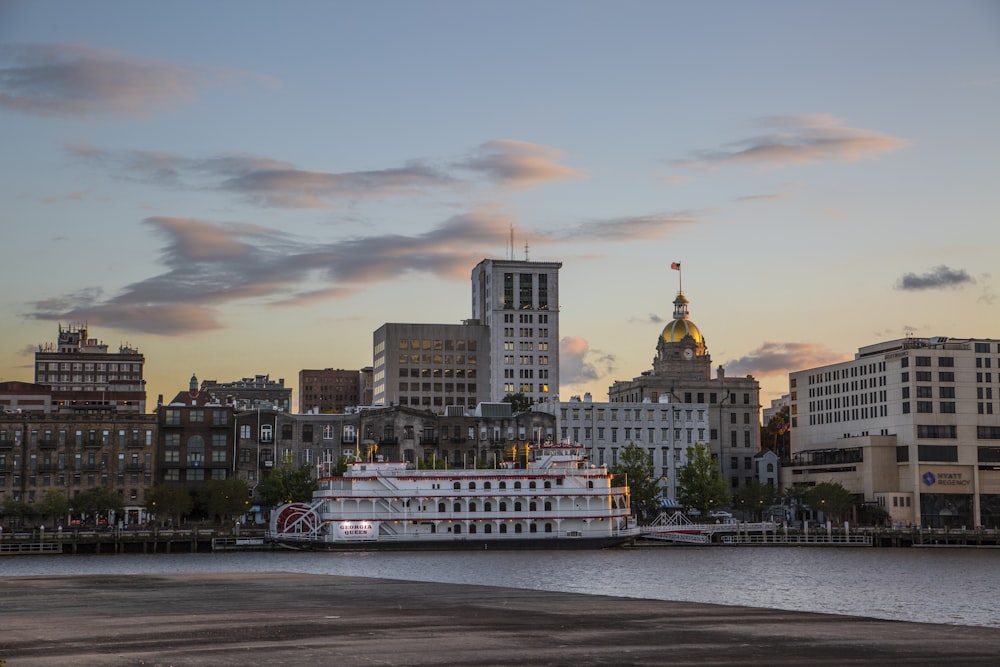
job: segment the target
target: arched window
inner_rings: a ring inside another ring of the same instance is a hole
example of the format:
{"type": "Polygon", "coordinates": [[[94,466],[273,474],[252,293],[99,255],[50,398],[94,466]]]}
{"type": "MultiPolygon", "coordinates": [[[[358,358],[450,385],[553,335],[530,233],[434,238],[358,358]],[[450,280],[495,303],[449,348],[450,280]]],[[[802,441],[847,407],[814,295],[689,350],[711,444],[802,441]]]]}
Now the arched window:
{"type": "Polygon", "coordinates": [[[438,505],[438,512],[442,513],[446,511],[446,506],[444,502],[440,502],[438,505]]]}
{"type": "Polygon", "coordinates": [[[529,526],[529,532],[534,533],[538,532],[537,531],[537,525],[533,523],[529,526]]]}
{"type": "Polygon", "coordinates": [[[460,482],[457,482],[457,481],[453,483],[453,489],[458,490],[462,487],[460,487],[460,482]]]}
{"type": "Polygon", "coordinates": [[[462,532],[461,526],[460,524],[456,524],[453,528],[453,533],[458,534],[462,532]]]}
{"type": "Polygon", "coordinates": [[[766,471],[769,473],[773,473],[774,471],[774,467],[773,463],[768,463],[766,467],[766,471]]]}
{"type": "Polygon", "coordinates": [[[485,502],[484,505],[484,511],[487,512],[491,512],[492,510],[492,506],[490,502],[485,502]]]}
{"type": "Polygon", "coordinates": [[[594,484],[592,480],[590,481],[588,481],[588,488],[594,488],[594,484]]]}
{"type": "Polygon", "coordinates": [[[535,481],[531,481],[530,483],[529,481],[529,489],[535,489],[536,487],[536,483],[535,481]]]}
{"type": "Polygon", "coordinates": [[[471,524],[469,527],[469,531],[467,531],[471,534],[477,532],[477,528],[475,524],[471,524]]]}
{"type": "Polygon", "coordinates": [[[505,502],[500,502],[499,507],[499,511],[502,512],[506,512],[507,510],[507,503],[505,502]]]}
{"type": "Polygon", "coordinates": [[[522,504],[520,501],[516,501],[514,505],[514,511],[517,512],[521,512],[522,510],[522,504]]]}
{"type": "Polygon", "coordinates": [[[507,482],[501,481],[499,484],[499,488],[501,489],[505,489],[507,488],[506,483],[507,482]]]}
{"type": "Polygon", "coordinates": [[[484,489],[488,490],[491,489],[491,482],[489,481],[485,481],[484,484],[484,489]]]}
{"type": "Polygon", "coordinates": [[[477,506],[475,502],[470,502],[469,507],[469,512],[476,512],[477,510],[477,506]]]}
{"type": "Polygon", "coordinates": [[[515,528],[514,532],[517,533],[521,533],[523,532],[522,525],[520,524],[515,524],[514,528],[515,528]]]}
{"type": "Polygon", "coordinates": [[[519,481],[515,481],[514,484],[514,489],[520,489],[521,487],[521,482],[519,481]]]}
{"type": "Polygon", "coordinates": [[[546,511],[551,511],[552,509],[552,505],[551,501],[546,501],[544,505],[545,512],[546,511]]]}
{"type": "Polygon", "coordinates": [[[553,531],[553,527],[551,523],[546,523],[544,529],[546,533],[550,533],[553,531]]]}
{"type": "Polygon", "coordinates": [[[468,488],[471,490],[475,490],[476,488],[476,484],[473,480],[473,482],[469,482],[468,488]]]}
{"type": "Polygon", "coordinates": [[[544,482],[544,488],[549,489],[551,488],[551,481],[548,481],[548,480],[544,482]]]}
{"type": "Polygon", "coordinates": [[[461,512],[461,505],[459,502],[455,502],[453,506],[453,511],[457,513],[457,512],[461,512]]]}
{"type": "Polygon", "coordinates": [[[502,534],[506,534],[508,532],[507,529],[507,525],[505,524],[500,524],[499,528],[499,532],[502,534]]]}
{"type": "Polygon", "coordinates": [[[537,511],[537,503],[533,501],[529,503],[529,509],[532,513],[533,512],[537,511]]]}
{"type": "Polygon", "coordinates": [[[492,524],[486,524],[484,527],[484,532],[487,533],[492,533],[492,528],[493,528],[492,524]]]}

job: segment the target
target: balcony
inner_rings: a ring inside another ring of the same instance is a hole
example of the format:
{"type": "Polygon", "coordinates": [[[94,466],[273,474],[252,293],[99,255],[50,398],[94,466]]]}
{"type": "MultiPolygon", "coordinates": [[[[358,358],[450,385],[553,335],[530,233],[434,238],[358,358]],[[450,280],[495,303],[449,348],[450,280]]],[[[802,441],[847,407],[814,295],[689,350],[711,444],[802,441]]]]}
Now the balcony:
{"type": "Polygon", "coordinates": [[[55,449],[57,445],[57,441],[51,438],[45,439],[38,439],[37,444],[38,448],[43,449],[55,449]]]}
{"type": "Polygon", "coordinates": [[[396,436],[388,435],[383,435],[378,441],[378,446],[391,445],[397,445],[400,439],[396,436]]]}

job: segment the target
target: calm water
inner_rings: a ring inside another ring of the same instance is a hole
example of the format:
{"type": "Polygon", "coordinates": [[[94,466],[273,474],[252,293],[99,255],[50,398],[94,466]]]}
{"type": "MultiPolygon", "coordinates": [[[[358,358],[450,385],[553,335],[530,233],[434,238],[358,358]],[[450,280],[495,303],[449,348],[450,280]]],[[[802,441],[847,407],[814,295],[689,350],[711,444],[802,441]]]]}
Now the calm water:
{"type": "Polygon", "coordinates": [[[643,549],[571,552],[528,551],[524,552],[334,553],[260,552],[207,554],[64,556],[3,556],[0,560],[0,576],[99,574],[145,574],[171,572],[253,572],[276,571],[452,583],[462,583],[679,601],[686,601],[854,615],[911,621],[1000,627],[1000,549],[949,548],[905,549],[769,547],[747,548],[652,547],[643,549]]]}

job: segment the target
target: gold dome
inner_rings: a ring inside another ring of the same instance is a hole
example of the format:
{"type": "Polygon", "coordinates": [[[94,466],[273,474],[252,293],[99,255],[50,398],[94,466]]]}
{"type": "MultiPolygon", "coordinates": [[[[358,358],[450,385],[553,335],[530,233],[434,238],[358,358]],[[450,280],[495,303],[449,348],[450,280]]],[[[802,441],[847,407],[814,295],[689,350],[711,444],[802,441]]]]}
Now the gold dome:
{"type": "Polygon", "coordinates": [[[690,334],[700,349],[704,346],[704,342],[703,337],[698,327],[692,321],[685,319],[675,319],[666,325],[661,334],[662,340],[666,343],[678,343],[682,341],[684,337],[690,334]]]}

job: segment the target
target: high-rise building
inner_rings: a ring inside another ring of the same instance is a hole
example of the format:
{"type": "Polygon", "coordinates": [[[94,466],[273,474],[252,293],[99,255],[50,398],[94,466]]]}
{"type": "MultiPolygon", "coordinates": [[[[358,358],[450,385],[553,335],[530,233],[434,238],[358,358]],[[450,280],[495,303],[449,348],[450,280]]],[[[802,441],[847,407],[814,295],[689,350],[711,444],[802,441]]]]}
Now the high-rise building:
{"type": "Polygon", "coordinates": [[[373,333],[373,404],[386,406],[395,405],[406,406],[442,413],[448,405],[472,409],[478,402],[489,401],[489,328],[476,324],[421,324],[385,323],[373,333]]]}
{"type": "Polygon", "coordinates": [[[57,344],[47,343],[39,346],[34,362],[35,384],[51,386],[53,402],[59,412],[86,412],[111,411],[143,414],[146,410],[145,381],[143,377],[144,356],[127,344],[119,346],[117,353],[109,350],[107,345],[89,336],[87,325],[63,327],[59,325],[57,344]]]}
{"type": "Polygon", "coordinates": [[[1000,527],[1000,343],[996,339],[907,337],[862,347],[852,360],[790,373],[791,464],[781,466],[782,486],[811,486],[826,482],[839,483],[855,494],[861,511],[867,503],[885,511],[893,522],[935,528],[1000,527]]]}
{"type": "Polygon", "coordinates": [[[300,413],[319,413],[328,414],[344,412],[347,408],[362,405],[362,374],[360,370],[328,369],[304,369],[299,371],[298,400],[300,413]]]}
{"type": "Polygon", "coordinates": [[[498,401],[509,395],[521,393],[533,403],[559,397],[559,273],[562,263],[491,259],[484,259],[472,271],[472,319],[489,328],[489,400],[498,401]]]}
{"type": "Polygon", "coordinates": [[[690,319],[689,300],[679,291],[674,301],[673,318],[663,329],[657,340],[652,370],[627,381],[617,381],[608,389],[609,400],[613,403],[642,403],[707,404],[709,429],[697,440],[708,444],[733,492],[758,480],[751,458],[760,450],[760,412],[759,383],[752,376],[728,377],[721,365],[716,371],[716,378],[711,378],[711,361],[706,340],[701,331],[690,319]]]}

